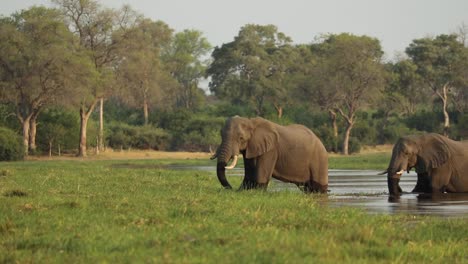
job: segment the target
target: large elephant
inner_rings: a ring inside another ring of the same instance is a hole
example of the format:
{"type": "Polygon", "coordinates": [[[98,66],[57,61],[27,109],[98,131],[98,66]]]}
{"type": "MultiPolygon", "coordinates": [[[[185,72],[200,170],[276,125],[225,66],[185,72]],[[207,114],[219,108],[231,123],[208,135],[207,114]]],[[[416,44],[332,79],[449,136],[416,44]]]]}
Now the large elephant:
{"type": "Polygon", "coordinates": [[[455,141],[438,134],[432,133],[428,134],[407,136],[400,138],[393,147],[392,156],[387,171],[388,188],[391,195],[399,195],[401,192],[399,185],[400,178],[404,171],[409,171],[414,167],[418,176],[416,186],[412,192],[433,193],[452,192],[456,193],[463,192],[468,192],[468,142],[463,142],[455,141]]]}
{"type": "Polygon", "coordinates": [[[305,192],[327,192],[328,184],[328,153],[320,140],[314,133],[304,126],[298,125],[281,126],[262,118],[244,118],[236,116],[228,119],[221,131],[222,142],[212,159],[217,158],[217,175],[220,182],[225,188],[232,189],[225,175],[225,170],[235,168],[238,154],[242,154],[244,160],[245,176],[239,189],[266,188],[271,177],[286,182],[294,183],[305,192]],[[231,166],[226,165],[232,159],[231,166]]]}

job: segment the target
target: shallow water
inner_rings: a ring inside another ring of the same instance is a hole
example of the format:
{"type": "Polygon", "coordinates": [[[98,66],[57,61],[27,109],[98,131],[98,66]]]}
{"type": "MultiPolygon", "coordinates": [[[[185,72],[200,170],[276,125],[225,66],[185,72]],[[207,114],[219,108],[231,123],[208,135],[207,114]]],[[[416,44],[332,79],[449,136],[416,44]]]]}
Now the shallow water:
{"type": "MultiPolygon", "coordinates": [[[[349,206],[363,208],[371,213],[385,213],[389,214],[404,213],[422,215],[435,215],[447,217],[468,217],[468,193],[456,194],[439,194],[435,195],[427,194],[418,194],[410,193],[416,184],[416,172],[403,173],[400,183],[400,185],[404,193],[397,199],[390,199],[388,193],[386,175],[377,175],[382,171],[366,170],[329,170],[329,194],[327,203],[334,207],[349,206]]],[[[273,191],[283,191],[281,190],[299,191],[296,185],[274,180],[269,185],[268,190],[273,191]]],[[[216,172],[215,167],[203,167],[174,167],[174,169],[193,169],[216,172]]],[[[243,176],[243,168],[235,169],[227,172],[227,176],[243,176]]]]}

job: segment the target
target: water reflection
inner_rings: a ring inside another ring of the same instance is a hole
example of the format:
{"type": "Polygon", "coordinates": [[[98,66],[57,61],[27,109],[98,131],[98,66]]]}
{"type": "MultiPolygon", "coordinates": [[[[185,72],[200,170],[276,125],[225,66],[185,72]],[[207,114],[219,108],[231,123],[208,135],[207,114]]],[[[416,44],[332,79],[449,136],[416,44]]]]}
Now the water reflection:
{"type": "MultiPolygon", "coordinates": [[[[456,194],[418,194],[410,193],[416,184],[417,177],[415,172],[405,173],[401,178],[400,185],[404,193],[398,198],[388,197],[387,180],[385,175],[377,175],[382,171],[366,170],[329,170],[329,194],[328,205],[337,207],[344,206],[362,207],[372,213],[387,213],[391,214],[404,213],[423,215],[453,216],[460,217],[468,217],[468,193],[456,194]]],[[[273,180],[268,188],[271,191],[282,191],[286,190],[299,192],[299,190],[295,185],[273,180]]],[[[227,176],[243,176],[243,169],[239,168],[228,172],[227,176]]],[[[191,167],[190,169],[196,169],[215,172],[215,167],[191,167]]]]}

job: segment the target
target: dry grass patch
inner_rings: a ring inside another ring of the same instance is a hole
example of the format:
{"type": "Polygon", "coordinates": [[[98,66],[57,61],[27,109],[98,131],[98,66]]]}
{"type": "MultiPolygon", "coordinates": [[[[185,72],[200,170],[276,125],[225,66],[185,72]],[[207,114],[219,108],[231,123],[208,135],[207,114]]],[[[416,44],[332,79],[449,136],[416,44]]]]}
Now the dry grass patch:
{"type": "Polygon", "coordinates": [[[53,157],[45,156],[30,156],[25,159],[30,160],[75,160],[79,159],[88,160],[125,160],[148,159],[176,159],[180,160],[189,159],[208,159],[211,157],[211,153],[199,152],[171,152],[163,151],[141,150],[134,150],[126,151],[128,150],[121,151],[107,150],[98,154],[92,153],[88,153],[88,156],[83,158],[78,158],[73,155],[51,156],[53,157]]]}

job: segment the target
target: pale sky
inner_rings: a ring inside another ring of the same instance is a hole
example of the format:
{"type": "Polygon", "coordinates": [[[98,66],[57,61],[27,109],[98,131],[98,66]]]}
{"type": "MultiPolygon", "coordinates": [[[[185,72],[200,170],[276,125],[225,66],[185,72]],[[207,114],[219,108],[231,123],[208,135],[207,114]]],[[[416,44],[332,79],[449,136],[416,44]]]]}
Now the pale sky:
{"type": "MultiPolygon", "coordinates": [[[[337,34],[347,32],[356,35],[367,35],[379,39],[388,59],[392,59],[397,52],[402,53],[412,40],[429,36],[454,33],[463,23],[468,26],[468,0],[285,0],[163,0],[99,0],[104,7],[120,8],[124,4],[128,4],[134,9],[153,20],[161,20],[177,31],[181,31],[185,29],[195,29],[203,32],[208,41],[214,46],[220,46],[224,43],[232,41],[244,24],[272,24],[278,27],[279,31],[292,38],[294,43],[311,43],[319,34],[330,33],[337,34]]],[[[51,6],[51,0],[0,0],[0,15],[9,16],[14,12],[35,5],[42,5],[51,6]]]]}

